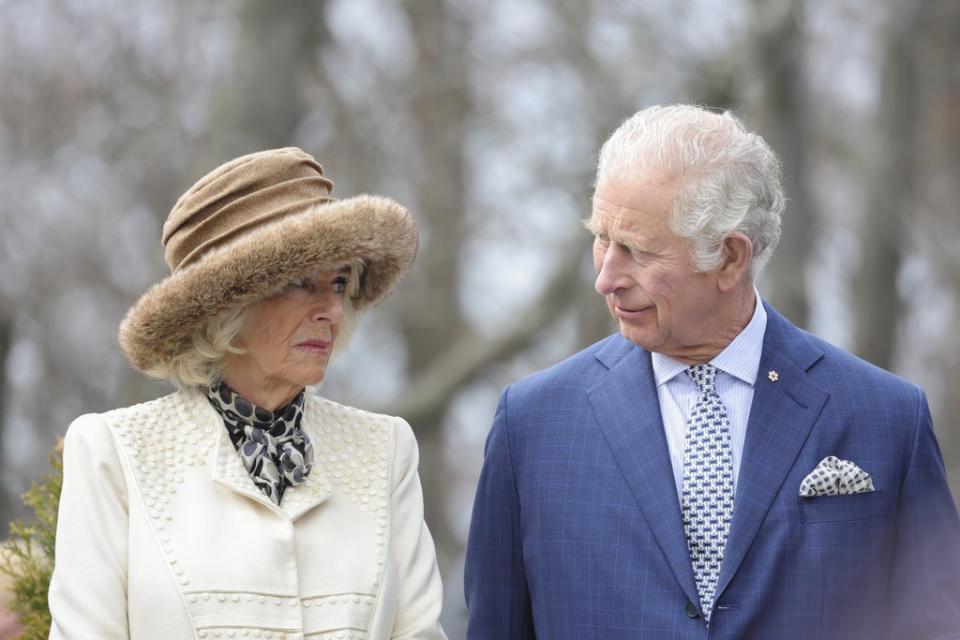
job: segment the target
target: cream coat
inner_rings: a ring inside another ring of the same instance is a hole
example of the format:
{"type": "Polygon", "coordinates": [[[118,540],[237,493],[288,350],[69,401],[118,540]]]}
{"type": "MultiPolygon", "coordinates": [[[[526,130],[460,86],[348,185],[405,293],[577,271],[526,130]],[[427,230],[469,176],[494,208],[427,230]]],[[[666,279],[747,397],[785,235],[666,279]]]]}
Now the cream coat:
{"type": "Polygon", "coordinates": [[[56,564],[48,600],[53,618],[52,640],[171,640],[183,638],[385,639],[392,638],[437,640],[445,637],[439,625],[441,586],[432,540],[424,522],[416,443],[409,426],[402,419],[364,412],[317,397],[307,396],[302,424],[315,446],[315,465],[306,484],[288,488],[278,508],[253,485],[218,416],[202,393],[180,391],[154,401],[106,413],[81,416],[68,429],[64,454],[64,481],[57,534],[56,564]]]}

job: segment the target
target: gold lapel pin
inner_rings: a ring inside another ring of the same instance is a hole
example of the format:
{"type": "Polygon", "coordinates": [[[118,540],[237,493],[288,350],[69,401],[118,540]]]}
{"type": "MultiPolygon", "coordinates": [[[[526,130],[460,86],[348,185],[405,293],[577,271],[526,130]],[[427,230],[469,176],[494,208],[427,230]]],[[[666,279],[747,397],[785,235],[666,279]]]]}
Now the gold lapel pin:
{"type": "Polygon", "coordinates": [[[768,372],[768,378],[771,382],[775,382],[779,379],[779,375],[777,371],[773,370],[772,370],[768,372]]]}

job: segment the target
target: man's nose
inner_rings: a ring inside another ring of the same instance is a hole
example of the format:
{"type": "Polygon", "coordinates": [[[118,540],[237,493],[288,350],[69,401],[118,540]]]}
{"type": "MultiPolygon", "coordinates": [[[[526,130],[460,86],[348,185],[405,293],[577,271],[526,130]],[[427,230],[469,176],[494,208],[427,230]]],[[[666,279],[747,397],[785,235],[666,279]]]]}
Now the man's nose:
{"type": "Polygon", "coordinates": [[[614,243],[610,244],[597,254],[595,265],[598,273],[595,283],[595,289],[599,294],[606,296],[625,286],[626,282],[625,270],[629,253],[622,247],[614,243]]]}

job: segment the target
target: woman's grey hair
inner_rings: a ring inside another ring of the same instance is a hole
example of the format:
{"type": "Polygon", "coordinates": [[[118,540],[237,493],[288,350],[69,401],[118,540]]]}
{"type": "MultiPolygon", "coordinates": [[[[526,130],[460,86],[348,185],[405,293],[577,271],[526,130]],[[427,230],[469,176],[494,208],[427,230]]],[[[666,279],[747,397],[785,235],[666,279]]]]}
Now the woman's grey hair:
{"type": "Polygon", "coordinates": [[[672,207],[670,226],[674,233],[691,240],[693,265],[700,271],[709,271],[719,266],[725,255],[724,239],[735,230],[744,233],[752,242],[751,276],[755,279],[772,255],[781,234],[781,215],[785,208],[785,198],[781,183],[781,167],[777,156],[760,135],[748,131],[737,117],[728,111],[717,113],[694,105],[650,106],[627,119],[601,147],[595,187],[611,181],[632,181],[650,171],[680,179],[679,193],[672,207]]]}
{"type": "MultiPolygon", "coordinates": [[[[167,380],[179,387],[204,387],[218,384],[222,377],[222,362],[227,354],[241,354],[245,351],[234,344],[251,319],[254,301],[225,311],[212,318],[192,335],[190,349],[156,366],[146,373],[152,377],[167,380]]],[[[358,320],[358,315],[352,303],[353,298],[359,293],[362,263],[351,264],[350,282],[343,300],[343,311],[339,326],[339,330],[331,358],[335,357],[344,351],[349,343],[358,320]]],[[[278,294],[286,285],[270,295],[278,294]]],[[[295,278],[291,283],[298,282],[295,278]]]]}

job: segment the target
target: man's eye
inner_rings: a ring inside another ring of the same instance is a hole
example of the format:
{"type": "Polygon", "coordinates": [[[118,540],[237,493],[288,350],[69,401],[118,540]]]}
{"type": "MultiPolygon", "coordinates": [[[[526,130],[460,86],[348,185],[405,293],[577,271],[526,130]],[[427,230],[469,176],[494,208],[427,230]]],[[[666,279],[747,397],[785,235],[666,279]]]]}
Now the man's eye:
{"type": "Polygon", "coordinates": [[[346,277],[337,277],[333,282],[333,291],[338,294],[343,293],[346,291],[349,284],[349,279],[346,277]]]}
{"type": "Polygon", "coordinates": [[[610,241],[609,237],[604,234],[595,234],[595,241],[599,244],[605,246],[609,245],[610,241]]]}

